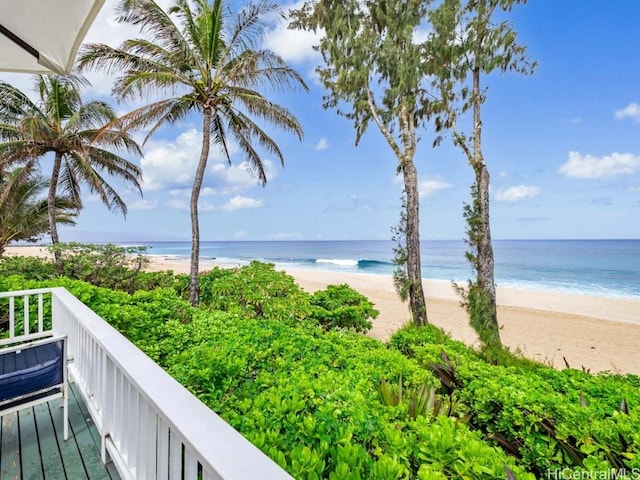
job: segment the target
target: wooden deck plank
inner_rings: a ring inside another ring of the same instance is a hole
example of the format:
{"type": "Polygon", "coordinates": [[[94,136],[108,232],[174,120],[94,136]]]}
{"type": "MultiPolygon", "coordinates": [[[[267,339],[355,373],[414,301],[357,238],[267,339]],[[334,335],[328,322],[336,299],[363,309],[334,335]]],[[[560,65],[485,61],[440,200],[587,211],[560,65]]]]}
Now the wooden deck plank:
{"type": "Polygon", "coordinates": [[[26,408],[18,412],[18,418],[20,434],[21,466],[22,479],[27,480],[43,479],[44,475],[40,458],[40,452],[33,408],[26,408]]]}
{"type": "Polygon", "coordinates": [[[67,441],[63,440],[63,411],[60,399],[26,408],[18,412],[5,415],[0,418],[0,480],[62,480],[66,479],[75,480],[121,480],[113,463],[103,465],[100,456],[100,436],[79,393],[72,386],[69,390],[69,405],[70,435],[67,441]]]}
{"type": "Polygon", "coordinates": [[[1,417],[0,444],[0,478],[10,480],[19,480],[21,475],[20,462],[18,424],[17,413],[11,413],[1,417]]]}
{"type": "MultiPolygon", "coordinates": [[[[57,443],[62,460],[66,479],[86,479],[86,472],[81,457],[80,452],[73,436],[73,432],[71,428],[69,430],[69,439],[65,442],[64,437],[62,421],[63,415],[63,410],[60,406],[60,400],[49,402],[50,411],[53,421],[53,426],[55,433],[55,439],[57,443]]],[[[73,403],[70,398],[69,405],[69,412],[72,409],[73,403]]]]}
{"type": "MultiPolygon", "coordinates": [[[[100,451],[101,444],[102,438],[101,440],[100,434],[94,424],[91,422],[89,430],[96,445],[96,448],[100,451]]],[[[109,462],[106,466],[107,471],[111,479],[120,480],[120,476],[113,462],[109,462]]],[[[80,409],[85,418],[90,420],[91,416],[87,407],[84,401],[77,402],[80,409]]],[[[73,391],[72,394],[76,397],[80,397],[80,393],[75,388],[75,384],[71,384],[69,389],[73,391]]]]}
{"type": "MultiPolygon", "coordinates": [[[[55,428],[53,423],[55,416],[52,415],[50,408],[60,410],[59,405],[50,403],[44,404],[39,404],[33,407],[38,433],[38,440],[40,445],[41,459],[45,476],[45,479],[57,480],[65,478],[65,473],[58,443],[56,437],[55,428]]],[[[62,419],[57,417],[57,420],[61,423],[62,419]]]]}
{"type": "Polygon", "coordinates": [[[69,417],[70,427],[73,431],[74,437],[87,472],[87,478],[94,480],[110,480],[110,476],[100,458],[99,447],[94,440],[90,430],[95,427],[90,417],[84,415],[79,405],[79,394],[74,391],[76,390],[69,388],[69,417]],[[75,398],[71,403],[71,397],[75,398]]]}

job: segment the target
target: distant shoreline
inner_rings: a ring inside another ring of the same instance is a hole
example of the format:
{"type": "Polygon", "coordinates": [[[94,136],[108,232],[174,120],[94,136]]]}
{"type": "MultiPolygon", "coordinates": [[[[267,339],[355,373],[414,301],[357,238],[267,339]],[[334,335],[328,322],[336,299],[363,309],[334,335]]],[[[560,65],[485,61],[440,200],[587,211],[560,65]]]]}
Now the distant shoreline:
{"type": "MultiPolygon", "coordinates": [[[[573,368],[584,367],[593,371],[611,371],[615,373],[640,373],[640,300],[624,298],[505,288],[497,288],[502,341],[512,348],[519,349],[530,358],[563,368],[566,360],[573,368]]],[[[314,269],[285,269],[301,287],[310,292],[325,288],[329,284],[347,283],[370,299],[380,312],[369,335],[384,341],[410,320],[408,308],[399,299],[394,289],[391,277],[377,274],[342,272],[314,269]]],[[[472,344],[476,343],[476,335],[468,324],[466,313],[461,307],[450,283],[445,281],[425,280],[429,320],[451,334],[453,338],[472,344]]],[[[183,257],[170,259],[151,255],[149,270],[172,270],[176,273],[189,273],[189,259],[183,257]]],[[[7,255],[47,256],[46,247],[21,246],[7,248],[7,255]]],[[[212,260],[200,262],[201,271],[220,265],[212,260]]]]}

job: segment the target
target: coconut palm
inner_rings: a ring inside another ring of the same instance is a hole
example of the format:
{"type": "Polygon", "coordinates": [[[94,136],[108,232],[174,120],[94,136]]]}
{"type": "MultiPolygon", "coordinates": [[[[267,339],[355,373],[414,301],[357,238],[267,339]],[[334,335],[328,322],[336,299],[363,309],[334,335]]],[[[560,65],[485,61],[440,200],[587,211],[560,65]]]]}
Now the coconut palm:
{"type": "Polygon", "coordinates": [[[192,236],[189,301],[195,305],[198,301],[199,228],[198,203],[212,140],[230,163],[229,141],[234,141],[254,169],[263,186],[267,180],[263,162],[255,145],[283,160],[283,154],[275,142],[257,121],[262,120],[302,138],[301,126],[291,112],[266,98],[260,91],[266,88],[281,90],[298,87],[307,88],[301,76],[274,53],[259,47],[264,31],[280,12],[280,7],[273,3],[250,4],[234,16],[221,0],[214,0],[212,4],[205,0],[177,0],[168,13],[151,0],[123,0],[119,21],[138,25],[147,38],[127,40],[118,48],[96,44],[86,45],[79,57],[80,68],[102,68],[113,74],[120,74],[112,91],[117,98],[125,100],[137,97],[145,101],[151,93],[163,98],[137,109],[122,117],[126,125],[149,128],[145,142],[162,124],[176,124],[193,112],[201,115],[203,132],[201,153],[194,177],[190,205],[192,236]]]}
{"type": "MultiPolygon", "coordinates": [[[[34,241],[49,232],[48,201],[41,193],[48,188],[48,180],[36,173],[25,174],[24,169],[20,168],[9,172],[0,171],[0,234],[0,256],[1,258],[7,245],[13,241],[34,241]]],[[[65,198],[57,197],[54,205],[56,223],[71,225],[75,224],[74,219],[76,212],[73,202],[65,198]]]]}
{"type": "Polygon", "coordinates": [[[52,244],[58,244],[55,203],[59,192],[73,202],[78,212],[82,207],[81,186],[85,185],[91,193],[97,195],[111,211],[127,212],[126,203],[107,180],[106,175],[120,180],[140,191],[141,169],[118,153],[123,152],[137,157],[141,155],[140,147],[122,128],[110,127],[116,116],[112,107],[101,101],[82,102],[80,88],[89,84],[80,76],[34,76],[38,102],[32,101],[29,96],[8,83],[0,82],[0,169],[12,165],[24,166],[18,173],[24,178],[34,173],[49,153],[54,153],[48,193],[48,215],[52,244]]]}

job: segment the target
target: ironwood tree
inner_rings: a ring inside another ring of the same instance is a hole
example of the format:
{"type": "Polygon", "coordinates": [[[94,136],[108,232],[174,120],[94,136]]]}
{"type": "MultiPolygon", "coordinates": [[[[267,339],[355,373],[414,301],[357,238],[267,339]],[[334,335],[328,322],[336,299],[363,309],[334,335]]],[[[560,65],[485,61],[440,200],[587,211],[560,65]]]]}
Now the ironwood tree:
{"type": "Polygon", "coordinates": [[[324,98],[324,108],[335,108],[337,113],[352,121],[356,132],[355,144],[358,144],[372,121],[377,127],[398,159],[398,171],[403,176],[406,207],[402,227],[406,236],[406,289],[414,322],[419,325],[428,323],[426,305],[422,283],[419,222],[418,174],[414,160],[419,140],[417,131],[429,118],[431,102],[427,86],[431,63],[427,62],[429,42],[417,34],[427,18],[429,2],[418,0],[320,0],[306,3],[299,9],[292,12],[292,28],[325,32],[317,48],[323,57],[325,65],[318,68],[319,79],[328,91],[324,98]]]}
{"type": "Polygon", "coordinates": [[[430,61],[437,67],[434,84],[442,102],[436,118],[437,130],[448,129],[452,132],[453,141],[463,152],[474,172],[475,178],[471,189],[472,203],[465,205],[464,215],[467,221],[467,242],[471,249],[466,254],[475,269],[476,279],[469,282],[464,299],[472,324],[485,344],[500,344],[494,274],[494,256],[490,225],[490,179],[489,170],[483,154],[482,143],[482,106],[487,96],[487,87],[483,86],[483,78],[495,71],[502,72],[512,71],[523,74],[532,74],[536,64],[529,59],[525,47],[517,42],[517,34],[508,20],[496,20],[512,10],[514,4],[524,4],[527,0],[445,0],[428,15],[433,29],[430,61]],[[470,126],[470,132],[465,132],[461,124],[470,126]],[[470,113],[470,121],[463,122],[470,113]]]}

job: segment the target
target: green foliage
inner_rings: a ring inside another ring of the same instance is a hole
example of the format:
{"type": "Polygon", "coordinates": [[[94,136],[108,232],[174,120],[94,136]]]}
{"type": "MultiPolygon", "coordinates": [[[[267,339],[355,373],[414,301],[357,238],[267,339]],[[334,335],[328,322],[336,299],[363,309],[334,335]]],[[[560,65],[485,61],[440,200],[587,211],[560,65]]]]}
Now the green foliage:
{"type": "Polygon", "coordinates": [[[383,407],[373,386],[386,376],[401,376],[415,386],[431,381],[428,372],[397,352],[391,351],[378,342],[358,335],[333,331],[325,332],[308,323],[288,323],[257,319],[247,323],[226,312],[199,312],[189,324],[170,322],[165,325],[172,332],[162,344],[162,351],[171,352],[164,360],[171,374],[195,393],[249,439],[297,478],[366,479],[418,478],[418,470],[439,472],[446,478],[459,478],[454,472],[469,471],[467,478],[486,478],[481,471],[489,472],[495,478],[505,478],[503,464],[508,463],[518,474],[518,478],[533,478],[507,458],[504,453],[485,443],[462,422],[435,420],[412,414],[408,405],[383,407]],[[480,444],[474,446],[477,456],[448,454],[455,457],[451,465],[427,464],[439,456],[444,445],[422,441],[431,428],[447,430],[454,437],[451,448],[456,448],[470,437],[480,444]],[[474,466],[472,462],[480,462],[480,467],[474,466]]]}
{"type": "Polygon", "coordinates": [[[428,90],[426,78],[433,73],[433,62],[425,58],[430,54],[429,40],[417,41],[414,33],[422,28],[427,19],[429,2],[418,0],[385,0],[377,2],[363,2],[356,0],[320,0],[306,3],[300,8],[291,12],[293,28],[323,32],[316,49],[323,55],[324,65],[317,69],[320,81],[328,90],[323,107],[336,109],[338,114],[352,121],[355,129],[355,144],[357,145],[371,122],[375,124],[397,158],[397,172],[402,173],[406,201],[402,204],[406,215],[401,217],[399,230],[395,233],[401,248],[396,254],[398,261],[394,282],[401,298],[409,298],[413,320],[419,324],[427,324],[427,314],[420,270],[421,261],[418,175],[414,160],[420,138],[415,132],[425,124],[434,110],[433,94],[428,90]]]}
{"type": "Polygon", "coordinates": [[[55,264],[51,261],[45,258],[33,257],[11,256],[0,259],[0,277],[12,275],[20,275],[31,280],[42,280],[54,277],[56,274],[55,264]]]}
{"type": "Polygon", "coordinates": [[[400,351],[406,356],[410,358],[415,358],[418,353],[423,351],[424,348],[428,348],[434,355],[434,362],[438,358],[443,349],[456,358],[460,358],[470,361],[474,361],[478,359],[477,354],[462,342],[454,340],[439,327],[433,325],[417,326],[412,324],[404,327],[394,333],[389,341],[390,348],[400,351]]]}
{"type": "MultiPolygon", "coordinates": [[[[0,291],[7,291],[53,287],[64,287],[94,311],[135,343],[148,355],[156,361],[161,361],[159,342],[163,337],[164,323],[170,320],[178,322],[190,322],[194,309],[172,289],[162,288],[146,291],[138,291],[131,295],[125,292],[94,286],[82,281],[63,277],[59,277],[41,281],[29,280],[17,275],[0,278],[0,291]]],[[[45,305],[44,318],[50,318],[50,301],[46,300],[45,305]]],[[[32,318],[37,318],[33,301],[30,305],[32,318]]],[[[21,308],[21,304],[17,298],[15,308],[21,308]]],[[[16,325],[21,325],[21,319],[17,317],[16,325]]],[[[4,304],[0,303],[0,319],[2,314],[2,308],[4,304]]]]}
{"type": "Polygon", "coordinates": [[[400,375],[396,385],[390,384],[383,378],[377,388],[379,397],[382,404],[386,406],[394,406],[407,404],[409,418],[416,419],[419,415],[431,420],[440,415],[452,416],[455,412],[455,402],[452,396],[444,396],[437,393],[436,388],[431,381],[427,381],[415,386],[405,386],[402,379],[402,375],[400,375]]]}
{"type": "Polygon", "coordinates": [[[406,201],[406,194],[403,193],[402,200],[402,206],[398,225],[392,229],[392,239],[397,245],[393,248],[394,256],[391,262],[394,264],[393,281],[395,289],[398,295],[403,302],[407,300],[409,296],[409,288],[410,284],[407,269],[408,258],[407,245],[407,224],[406,201]]]}
{"type": "Polygon", "coordinates": [[[461,303],[468,313],[470,325],[474,328],[483,346],[487,348],[500,349],[501,345],[498,326],[493,321],[495,311],[492,305],[487,292],[480,286],[477,281],[468,281],[467,290],[454,283],[454,289],[463,299],[461,303]]]}
{"type": "Polygon", "coordinates": [[[205,286],[207,291],[201,295],[207,299],[211,308],[237,314],[249,318],[263,318],[273,320],[301,320],[309,315],[311,311],[308,294],[301,289],[290,275],[280,271],[276,271],[273,264],[264,263],[253,261],[249,265],[224,272],[216,269],[205,278],[205,286]]]}
{"type": "Polygon", "coordinates": [[[471,204],[464,204],[464,217],[467,223],[467,237],[465,241],[469,248],[464,254],[476,273],[475,281],[469,280],[466,288],[454,283],[454,289],[462,299],[461,305],[465,308],[468,314],[470,324],[478,335],[483,347],[494,350],[498,350],[502,347],[496,317],[496,304],[492,302],[488,292],[482,285],[482,279],[479,256],[481,242],[483,241],[484,235],[482,228],[481,207],[478,196],[478,186],[475,182],[471,187],[471,194],[472,200],[471,204]]]}
{"type": "Polygon", "coordinates": [[[314,319],[325,329],[350,329],[356,332],[365,333],[373,327],[370,319],[375,319],[379,313],[368,299],[346,284],[330,285],[324,290],[318,291],[311,296],[310,303],[314,308],[310,318],[314,319]]]}
{"type": "MultiPolygon", "coordinates": [[[[129,294],[66,278],[30,280],[14,275],[0,275],[1,291],[62,285],[127,336],[160,365],[296,478],[323,479],[524,479],[545,478],[549,470],[563,470],[582,477],[590,472],[640,468],[640,378],[636,376],[593,375],[577,370],[557,370],[514,360],[508,367],[485,362],[486,352],[474,352],[433,326],[403,328],[394,335],[388,345],[345,330],[323,330],[314,322],[297,320],[301,312],[313,310],[309,295],[298,297],[287,276],[268,265],[253,264],[239,269],[209,272],[202,281],[212,290],[211,303],[195,309],[172,288],[161,288],[129,294]],[[254,297],[248,293],[262,282],[267,285],[254,297]],[[293,313],[283,316],[279,313],[289,301],[293,313]],[[272,305],[267,299],[270,291],[276,295],[272,305]],[[399,379],[396,388],[385,379],[399,379]],[[228,298],[218,299],[220,287],[228,298]],[[263,304],[261,315],[255,307],[263,304]]],[[[320,296],[325,307],[339,309],[353,293],[338,285],[339,295],[329,289],[320,296]]],[[[50,311],[50,302],[45,300],[45,317],[50,311]]]]}
{"type": "Polygon", "coordinates": [[[399,332],[390,344],[410,353],[421,366],[432,369],[441,382],[444,390],[454,392],[462,408],[471,416],[470,425],[482,433],[486,439],[518,458],[518,464],[542,478],[548,470],[568,468],[585,473],[593,465],[608,469],[634,469],[640,449],[640,435],[627,427],[640,403],[640,379],[635,376],[623,377],[603,374],[595,376],[575,370],[558,371],[538,365],[533,370],[527,362],[514,362],[514,366],[506,367],[487,364],[480,356],[457,349],[455,344],[445,341],[435,345],[425,341],[435,336],[430,331],[414,328],[399,332]],[[442,348],[453,353],[454,361],[443,360],[442,348]],[[623,398],[628,414],[620,406],[623,398]]]}
{"type": "Polygon", "coordinates": [[[141,191],[140,183],[142,176],[141,168],[127,158],[142,156],[140,147],[116,119],[115,111],[108,103],[101,101],[83,101],[81,89],[89,84],[86,79],[75,74],[65,75],[37,75],[33,77],[33,94],[28,94],[5,82],[0,82],[0,147],[3,166],[20,166],[30,175],[38,175],[45,159],[53,155],[49,177],[49,190],[45,204],[50,212],[48,229],[51,233],[53,243],[58,243],[57,222],[64,219],[72,223],[75,212],[82,209],[81,187],[86,186],[109,210],[127,213],[126,203],[109,182],[110,177],[116,179],[122,184],[141,191]]]}
{"type": "Polygon", "coordinates": [[[58,258],[62,264],[62,272],[65,276],[85,281],[97,286],[133,292],[133,286],[137,273],[147,266],[150,260],[145,255],[147,248],[142,246],[126,247],[116,246],[112,244],[99,245],[95,244],[61,243],[49,246],[48,250],[58,258]]]}
{"type": "MultiPolygon", "coordinates": [[[[6,246],[12,241],[24,241],[35,242],[49,232],[49,222],[47,200],[42,198],[42,193],[48,188],[48,180],[39,173],[25,168],[15,168],[7,173],[3,165],[0,169],[0,259],[3,254],[6,246]]],[[[68,225],[76,224],[74,219],[77,214],[74,203],[68,198],[58,196],[53,199],[54,215],[56,223],[68,225]]]]}
{"type": "Polygon", "coordinates": [[[119,21],[137,26],[144,37],[125,41],[117,48],[102,44],[89,44],[79,53],[79,68],[99,67],[109,72],[123,72],[115,81],[112,92],[120,101],[138,97],[144,104],[123,116],[123,123],[128,128],[144,129],[147,140],[165,124],[174,124],[189,121],[190,114],[202,115],[203,126],[202,146],[194,176],[191,203],[192,240],[189,299],[194,306],[198,304],[199,233],[197,204],[212,144],[230,163],[229,137],[233,140],[261,184],[266,184],[267,178],[263,152],[275,157],[284,165],[283,152],[265,128],[265,123],[292,134],[302,141],[303,129],[294,114],[268,97],[265,93],[307,88],[302,76],[287,65],[284,59],[271,50],[259,47],[270,27],[282,14],[281,6],[274,2],[252,2],[232,16],[230,4],[221,0],[209,1],[175,1],[170,10],[180,21],[167,21],[167,13],[154,0],[140,0],[122,2],[119,21]]]}

